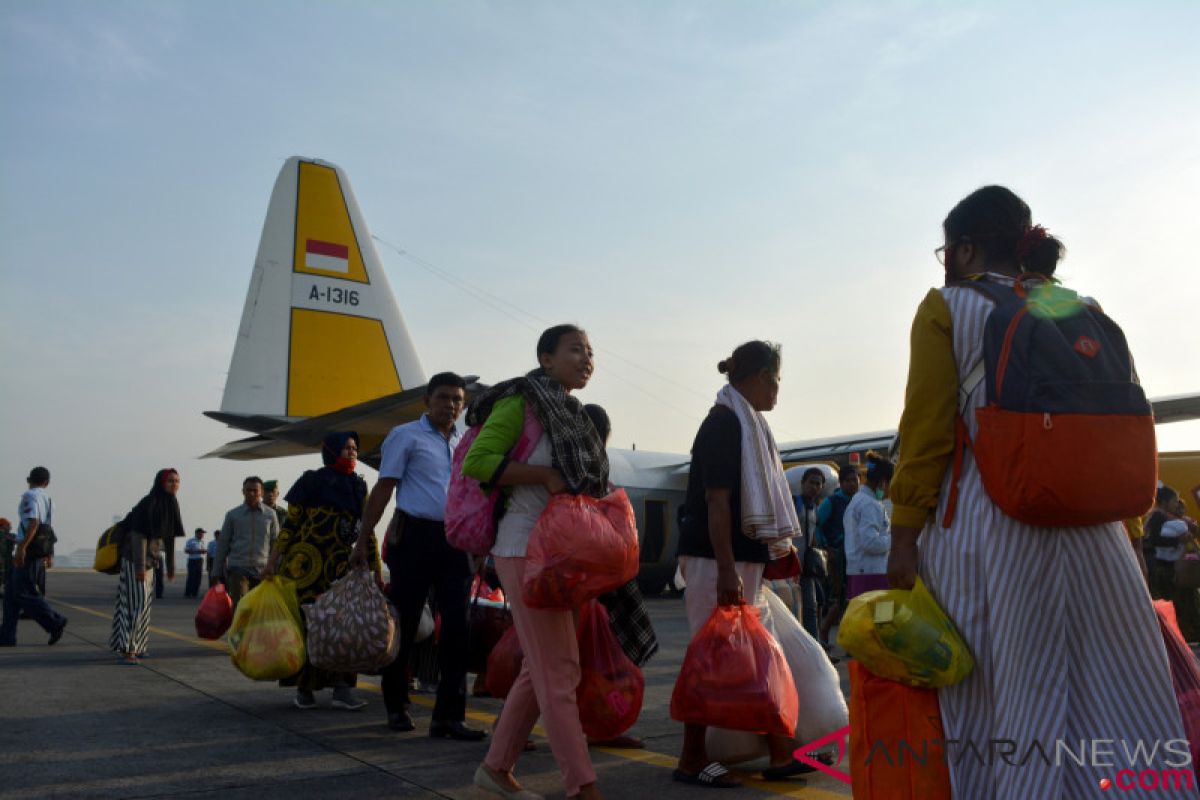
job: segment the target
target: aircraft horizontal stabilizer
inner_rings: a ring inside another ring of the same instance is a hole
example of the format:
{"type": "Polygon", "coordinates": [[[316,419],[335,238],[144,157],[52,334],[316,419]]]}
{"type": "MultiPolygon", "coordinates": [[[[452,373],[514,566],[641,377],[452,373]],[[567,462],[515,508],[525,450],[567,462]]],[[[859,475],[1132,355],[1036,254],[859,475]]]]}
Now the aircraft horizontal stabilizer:
{"type": "Polygon", "coordinates": [[[230,442],[200,457],[203,458],[222,458],[234,460],[251,460],[309,454],[313,452],[313,448],[299,444],[260,436],[254,436],[249,438],[230,442]]]}
{"type": "MultiPolygon", "coordinates": [[[[379,462],[379,447],[393,427],[419,418],[425,411],[425,385],[370,400],[325,414],[293,421],[274,419],[261,415],[240,415],[221,412],[204,412],[209,416],[232,426],[260,434],[254,437],[229,443],[203,456],[246,460],[312,453],[318,451],[325,436],[332,432],[353,430],[359,433],[359,459],[376,468],[379,462]],[[269,420],[272,424],[264,427],[269,420]]],[[[468,400],[487,387],[477,382],[477,376],[466,376],[468,400]]]]}

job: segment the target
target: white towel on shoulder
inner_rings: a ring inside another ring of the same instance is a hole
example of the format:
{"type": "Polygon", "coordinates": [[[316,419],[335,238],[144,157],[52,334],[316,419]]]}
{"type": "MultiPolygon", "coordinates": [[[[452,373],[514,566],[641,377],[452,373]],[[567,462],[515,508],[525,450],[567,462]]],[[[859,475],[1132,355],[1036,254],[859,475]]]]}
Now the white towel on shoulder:
{"type": "Polygon", "coordinates": [[[772,557],[784,556],[790,548],[790,538],[799,534],[800,526],[777,446],[767,421],[732,385],[727,385],[718,392],[716,403],[732,410],[738,418],[741,428],[741,530],[748,538],[770,543],[772,557]]]}

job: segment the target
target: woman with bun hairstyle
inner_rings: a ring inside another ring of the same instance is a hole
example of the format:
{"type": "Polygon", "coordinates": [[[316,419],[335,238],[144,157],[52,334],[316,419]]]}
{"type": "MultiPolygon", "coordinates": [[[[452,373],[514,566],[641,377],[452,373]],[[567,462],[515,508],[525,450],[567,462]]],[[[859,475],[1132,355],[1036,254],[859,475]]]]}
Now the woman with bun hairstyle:
{"type": "Polygon", "coordinates": [[[891,544],[888,518],[883,504],[894,469],[893,463],[872,450],[867,455],[866,485],[855,493],[845,511],[844,520],[847,582],[846,600],[868,591],[888,588],[887,559],[891,544]]]}
{"type": "MultiPolygon", "coordinates": [[[[911,588],[918,574],[961,633],[974,658],[975,668],[962,682],[937,690],[945,741],[962,743],[946,750],[952,793],[955,798],[1080,798],[1093,796],[1126,770],[1159,775],[1187,764],[1187,743],[1157,619],[1121,523],[1052,528],[1031,525],[1007,516],[985,491],[972,450],[966,449],[961,465],[955,514],[948,522],[945,513],[950,500],[960,375],[968,375],[982,357],[985,321],[994,304],[990,296],[967,285],[970,280],[1009,286],[1028,279],[1027,272],[1051,277],[1064,250],[1060,241],[1032,222],[1030,208],[1008,188],[987,185],[962,199],[943,221],[946,286],[929,291],[914,318],[905,406],[899,429],[901,452],[890,488],[893,509],[888,574],[892,587],[911,588]],[[977,757],[996,739],[1016,744],[1014,757],[977,757]]],[[[986,402],[985,380],[971,390],[964,386],[963,421],[973,440],[978,429],[975,412],[986,402]]],[[[1194,792],[1171,792],[1165,784],[1157,792],[1133,792],[1143,797],[1194,796],[1194,792]]]]}
{"type": "MultiPolygon", "coordinates": [[[[774,409],[778,399],[781,361],[779,346],[762,341],[750,341],[735,349],[732,356],[720,362],[717,369],[729,378],[694,438],[678,554],[680,566],[687,583],[685,601],[689,630],[693,637],[701,630],[717,605],[736,605],[744,600],[764,607],[761,589],[765,565],[776,556],[792,550],[790,539],[801,531],[794,504],[773,435],[762,413],[774,409]]],[[[678,781],[708,788],[732,788],[740,785],[718,761],[709,762],[705,741],[707,725],[685,724],[683,748],[673,778],[678,781]]],[[[780,736],[768,736],[771,766],[762,773],[767,780],[783,779],[813,769],[793,760],[791,739],[780,736]]]]}
{"type": "Polygon", "coordinates": [[[463,462],[463,473],[488,486],[507,487],[506,507],[491,554],[512,609],[514,623],[525,658],[493,733],[487,756],[474,774],[474,785],[506,797],[534,800],[540,796],[522,788],[513,775],[514,767],[540,715],[570,798],[601,799],[574,695],[581,676],[576,629],[576,613],[567,609],[537,609],[526,606],[521,596],[526,550],[533,527],[552,494],[567,492],[603,497],[609,492],[609,466],[604,445],[591,419],[572,393],[587,386],[594,370],[593,352],[587,334],[576,325],[564,324],[547,329],[537,341],[536,354],[539,366],[528,374],[499,383],[476,397],[467,411],[467,425],[483,425],[463,462]],[[527,406],[545,429],[525,463],[509,461],[508,454],[521,436],[527,406]]]}

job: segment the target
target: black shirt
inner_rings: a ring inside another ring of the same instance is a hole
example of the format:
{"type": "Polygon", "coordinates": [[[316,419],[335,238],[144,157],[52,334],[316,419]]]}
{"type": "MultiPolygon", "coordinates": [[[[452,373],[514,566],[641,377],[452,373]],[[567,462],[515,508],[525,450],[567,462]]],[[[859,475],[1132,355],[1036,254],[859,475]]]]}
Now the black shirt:
{"type": "Polygon", "coordinates": [[[723,406],[714,406],[700,427],[693,444],[686,499],[678,552],[680,556],[715,558],[708,527],[708,512],[705,491],[709,489],[731,489],[731,537],[734,560],[738,562],[767,563],[769,559],[767,546],[744,535],[741,531],[741,426],[733,411],[723,406]]]}

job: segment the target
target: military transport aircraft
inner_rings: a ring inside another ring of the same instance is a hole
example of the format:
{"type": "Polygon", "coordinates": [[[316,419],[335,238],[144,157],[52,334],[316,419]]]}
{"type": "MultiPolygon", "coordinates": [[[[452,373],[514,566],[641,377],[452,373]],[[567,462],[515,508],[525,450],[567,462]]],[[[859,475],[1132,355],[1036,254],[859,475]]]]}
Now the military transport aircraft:
{"type": "MultiPolygon", "coordinates": [[[[382,441],[393,426],[418,418],[422,412],[426,377],[349,181],[340,167],[320,160],[292,157],[284,164],[274,186],[250,282],[220,410],[205,412],[211,418],[255,435],[216,448],[205,456],[244,460],[305,454],[317,451],[326,432],[355,429],[361,435],[360,458],[377,469],[382,441]]],[[[640,583],[647,593],[658,593],[674,575],[678,533],[675,513],[684,501],[689,455],[609,448],[612,482],[625,488],[635,509],[641,541],[640,583]]],[[[856,462],[868,449],[887,451],[895,443],[895,430],[780,444],[784,464],[856,462]]],[[[1199,394],[1154,401],[1159,423],[1200,417],[1199,394]]],[[[468,395],[483,388],[472,375],[469,379],[468,395]]],[[[828,492],[837,481],[827,481],[828,492]]]]}

